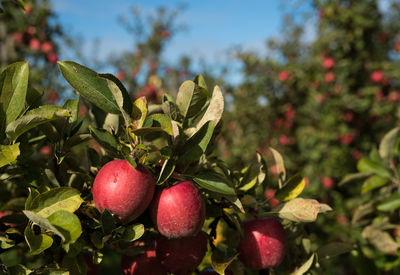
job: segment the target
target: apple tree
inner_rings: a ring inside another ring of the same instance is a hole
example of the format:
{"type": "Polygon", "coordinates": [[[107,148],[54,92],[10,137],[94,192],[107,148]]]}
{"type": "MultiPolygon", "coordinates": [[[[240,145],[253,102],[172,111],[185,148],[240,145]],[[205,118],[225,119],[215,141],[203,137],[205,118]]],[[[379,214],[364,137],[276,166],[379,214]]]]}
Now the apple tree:
{"type": "Polygon", "coordinates": [[[326,204],[300,195],[308,182],[300,175],[287,173],[282,155],[274,149],[266,147],[264,153],[254,152],[254,159],[241,169],[233,169],[219,157],[216,150],[222,126],[221,119],[224,109],[224,94],[217,85],[210,91],[201,75],[182,83],[175,99],[165,92],[160,104],[154,107],[143,96],[133,100],[121,82],[112,74],[101,74],[72,61],[57,62],[62,75],[78,96],[67,100],[61,106],[51,105],[34,106],[30,103],[38,96],[30,88],[28,62],[18,62],[7,66],[0,74],[0,127],[0,212],[0,270],[12,274],[91,274],[121,271],[125,274],[185,274],[214,272],[232,274],[261,274],[268,272],[304,274],[307,270],[320,268],[319,261],[352,248],[348,244],[335,242],[318,247],[309,231],[318,214],[333,210],[326,204]],[[78,112],[82,97],[90,104],[87,116],[80,116],[78,112]],[[266,199],[263,193],[272,188],[277,190],[273,197],[266,199]],[[268,172],[271,165],[276,165],[277,175],[268,172]],[[110,266],[114,259],[120,260],[121,264],[110,266]],[[46,152],[40,151],[44,146],[51,148],[46,152]]]}

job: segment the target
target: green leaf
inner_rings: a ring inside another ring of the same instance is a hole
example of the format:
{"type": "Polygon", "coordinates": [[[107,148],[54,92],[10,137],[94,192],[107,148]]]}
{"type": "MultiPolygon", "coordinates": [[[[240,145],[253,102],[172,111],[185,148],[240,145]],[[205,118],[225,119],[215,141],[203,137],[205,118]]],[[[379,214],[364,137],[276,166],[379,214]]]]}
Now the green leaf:
{"type": "Polygon", "coordinates": [[[347,253],[353,250],[354,249],[352,245],[347,243],[339,242],[333,242],[318,248],[317,253],[320,259],[326,258],[327,259],[343,254],[347,253]]]}
{"type": "Polygon", "coordinates": [[[360,159],[357,164],[357,169],[361,172],[372,172],[382,177],[386,178],[390,178],[391,175],[389,171],[387,171],[383,165],[381,163],[373,161],[370,159],[366,157],[364,157],[360,159]]]}
{"type": "Polygon", "coordinates": [[[301,175],[297,174],[296,174],[288,180],[286,184],[280,189],[276,192],[275,197],[277,199],[281,201],[288,201],[293,199],[300,195],[304,189],[305,185],[305,180],[301,175]]]}
{"type": "Polygon", "coordinates": [[[45,218],[60,210],[64,210],[72,213],[76,211],[84,200],[80,197],[80,193],[77,189],[69,187],[57,187],[59,188],[54,188],[39,195],[34,198],[30,206],[31,208],[26,210],[30,210],[45,218]]]}
{"type": "Polygon", "coordinates": [[[132,109],[131,118],[132,123],[131,121],[130,129],[134,130],[138,129],[142,127],[147,116],[147,110],[148,112],[147,105],[147,101],[145,96],[142,96],[134,101],[132,109]]]}
{"type": "Polygon", "coordinates": [[[192,179],[201,186],[201,187],[216,193],[227,195],[236,195],[234,188],[228,185],[228,184],[224,179],[223,177],[216,173],[212,171],[208,171],[210,172],[204,172],[197,175],[192,179]]]}
{"type": "Polygon", "coordinates": [[[26,200],[25,205],[25,209],[32,209],[32,203],[33,199],[37,197],[40,193],[36,189],[32,187],[28,187],[29,193],[29,195],[27,199],[26,200]]]}
{"type": "Polygon", "coordinates": [[[188,162],[194,161],[198,161],[205,151],[212,137],[215,126],[214,122],[208,121],[203,127],[190,138],[187,141],[183,146],[181,155],[180,160],[188,162]]]}
{"type": "Polygon", "coordinates": [[[398,127],[393,129],[384,136],[379,146],[379,154],[383,162],[386,167],[389,167],[392,161],[393,157],[394,146],[397,138],[398,137],[400,128],[399,129],[398,127]]]}
{"type": "Polygon", "coordinates": [[[91,139],[91,135],[89,134],[79,134],[71,137],[66,140],[63,145],[63,152],[67,152],[73,147],[87,141],[91,139]]]}
{"type": "Polygon", "coordinates": [[[249,167],[246,172],[241,181],[241,186],[239,189],[242,191],[247,191],[254,187],[258,182],[258,175],[254,170],[249,167]]]}
{"type": "MultiPolygon", "coordinates": [[[[0,77],[0,107],[1,111],[0,112],[5,114],[5,121],[7,125],[16,119],[20,115],[23,110],[25,105],[25,100],[27,91],[29,72],[29,67],[27,62],[17,62],[8,66],[1,72],[0,77]]],[[[4,130],[0,128],[1,131],[4,130]]]]}
{"type": "Polygon", "coordinates": [[[202,89],[204,90],[204,92],[208,94],[208,88],[206,84],[205,80],[202,74],[200,74],[196,76],[195,77],[193,81],[194,83],[202,89]]]}
{"type": "Polygon", "coordinates": [[[18,264],[18,265],[10,267],[8,267],[8,270],[9,274],[14,275],[25,275],[32,274],[33,271],[20,264],[18,264]]]}
{"type": "Polygon", "coordinates": [[[163,114],[155,114],[150,116],[153,121],[153,127],[159,127],[165,132],[169,135],[171,136],[173,135],[172,124],[171,120],[167,115],[163,114]]]}
{"type": "Polygon", "coordinates": [[[284,163],[283,158],[279,152],[274,149],[270,147],[269,149],[273,154],[274,159],[277,167],[278,171],[280,185],[281,187],[286,178],[286,169],[284,163]]]}
{"type": "Polygon", "coordinates": [[[79,105],[79,97],[75,99],[67,99],[65,103],[64,102],[63,107],[66,111],[67,109],[71,115],[70,120],[71,123],[76,121],[78,119],[79,105]]]}
{"type": "Polygon", "coordinates": [[[128,225],[126,226],[123,234],[122,237],[125,241],[132,242],[138,239],[143,236],[144,232],[145,232],[145,228],[143,224],[134,224],[132,225],[128,225]]]}
{"type": "Polygon", "coordinates": [[[313,253],[309,259],[300,267],[295,270],[295,271],[290,274],[292,275],[302,275],[306,273],[311,267],[314,261],[315,254],[313,253]]]}
{"type": "Polygon", "coordinates": [[[116,137],[109,132],[103,129],[98,129],[91,126],[89,126],[89,130],[92,136],[102,147],[115,153],[118,153],[119,143],[116,137]]]}
{"type": "Polygon", "coordinates": [[[398,209],[400,206],[400,194],[396,193],[386,199],[377,206],[377,208],[379,211],[383,211],[388,212],[398,209]]]}
{"type": "Polygon", "coordinates": [[[226,268],[238,257],[239,253],[237,253],[234,249],[228,248],[217,248],[212,252],[211,259],[211,264],[213,269],[219,274],[224,275],[225,273],[226,268]]]}
{"type": "Polygon", "coordinates": [[[128,93],[121,83],[113,75],[109,74],[104,75],[102,74],[101,76],[105,77],[106,82],[110,91],[111,91],[114,98],[118,106],[124,120],[126,126],[127,128],[130,124],[130,115],[132,111],[132,102],[128,93]],[[119,85],[116,83],[119,82],[119,85]]]}
{"type": "Polygon", "coordinates": [[[59,67],[63,76],[72,87],[88,100],[98,107],[103,110],[107,113],[120,114],[120,110],[118,105],[113,95],[108,86],[107,81],[94,71],[77,63],[70,61],[66,61],[62,62],[58,62],[59,67]]]}
{"type": "Polygon", "coordinates": [[[115,229],[116,225],[115,220],[111,213],[106,209],[105,209],[102,214],[101,217],[101,223],[103,231],[105,235],[109,234],[115,229]]]}
{"type": "MultiPolygon", "coordinates": [[[[113,92],[115,98],[117,102],[120,106],[119,105],[120,109],[122,108],[129,116],[132,112],[132,99],[129,93],[121,82],[118,78],[111,74],[100,74],[98,75],[108,80],[113,82],[118,88],[119,91],[116,90],[118,95],[119,96],[115,97],[116,93],[113,92]],[[120,95],[122,95],[122,101],[118,102],[120,100],[120,95]]],[[[108,84],[111,91],[111,86],[115,89],[114,85],[113,85],[108,84]]]]}
{"type": "Polygon", "coordinates": [[[41,253],[48,248],[53,244],[53,239],[49,236],[45,234],[41,234],[35,235],[35,234],[29,225],[25,228],[25,239],[30,249],[30,253],[33,255],[37,255],[41,253]]]}
{"type": "Polygon", "coordinates": [[[374,174],[371,172],[362,172],[360,173],[356,173],[345,175],[343,179],[340,181],[338,185],[341,186],[347,183],[359,180],[361,180],[370,176],[374,174]]]}
{"type": "Polygon", "coordinates": [[[320,209],[320,205],[318,201],[311,199],[296,198],[296,199],[291,200],[275,209],[274,208],[274,212],[278,212],[281,218],[296,222],[314,222],[316,219],[320,209]]]}
{"type": "Polygon", "coordinates": [[[379,176],[375,175],[372,175],[372,176],[366,179],[362,186],[361,191],[362,194],[380,187],[383,186],[388,183],[388,180],[379,176]]]}
{"type": "Polygon", "coordinates": [[[43,90],[39,91],[32,87],[28,87],[26,98],[26,103],[29,108],[36,108],[40,104],[40,100],[42,97],[44,93],[44,91],[43,90]]]}
{"type": "Polygon", "coordinates": [[[38,108],[32,110],[28,112],[23,116],[12,122],[7,126],[6,131],[7,135],[11,140],[15,140],[22,134],[31,129],[40,125],[54,120],[63,117],[69,117],[71,116],[68,110],[63,109],[62,107],[50,105],[45,105],[38,108]]]}
{"type": "Polygon", "coordinates": [[[26,210],[23,210],[23,212],[29,219],[31,221],[39,226],[44,230],[47,230],[52,232],[59,236],[64,242],[66,239],[64,235],[55,227],[48,221],[49,220],[40,216],[34,212],[26,210]]]}
{"type": "Polygon", "coordinates": [[[50,223],[62,233],[65,237],[65,242],[68,243],[73,243],[79,238],[82,233],[82,229],[80,221],[78,217],[74,214],[70,212],[64,210],[60,210],[58,211],[53,213],[47,218],[50,223]]]}
{"type": "Polygon", "coordinates": [[[20,154],[19,145],[19,143],[15,143],[17,144],[9,145],[0,145],[0,168],[6,165],[11,163],[11,162],[15,161],[20,154]]]}
{"type": "Polygon", "coordinates": [[[159,185],[165,182],[173,173],[175,169],[176,163],[176,161],[175,160],[171,158],[164,161],[162,168],[160,172],[159,178],[157,180],[157,184],[159,185]]]}
{"type": "Polygon", "coordinates": [[[219,87],[215,86],[209,105],[200,121],[198,122],[194,128],[189,128],[191,135],[197,132],[206,122],[211,121],[216,125],[217,125],[221,118],[224,110],[224,99],[221,91],[219,87]]]}
{"type": "Polygon", "coordinates": [[[205,103],[207,99],[208,95],[205,90],[201,88],[192,81],[187,80],[180,87],[177,96],[176,103],[181,113],[184,118],[189,118],[197,114],[201,110],[205,103]]]}

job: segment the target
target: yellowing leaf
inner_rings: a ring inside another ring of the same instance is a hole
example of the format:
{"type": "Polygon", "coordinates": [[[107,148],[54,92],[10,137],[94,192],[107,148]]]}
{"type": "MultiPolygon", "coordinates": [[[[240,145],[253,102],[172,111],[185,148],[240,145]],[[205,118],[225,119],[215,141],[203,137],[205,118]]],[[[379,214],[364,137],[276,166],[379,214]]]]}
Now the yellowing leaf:
{"type": "Polygon", "coordinates": [[[0,145],[0,167],[2,167],[10,163],[15,160],[16,160],[20,153],[19,147],[19,143],[15,143],[17,144],[9,145],[0,145]]]}
{"type": "Polygon", "coordinates": [[[318,201],[311,199],[296,198],[296,199],[291,200],[276,209],[280,217],[286,219],[296,222],[314,222],[316,219],[321,207],[318,201]]]}
{"type": "Polygon", "coordinates": [[[301,194],[305,187],[305,178],[303,178],[299,175],[294,175],[296,176],[291,177],[288,181],[283,188],[279,189],[275,195],[275,198],[281,201],[288,201],[293,199],[297,197],[301,194]]]}

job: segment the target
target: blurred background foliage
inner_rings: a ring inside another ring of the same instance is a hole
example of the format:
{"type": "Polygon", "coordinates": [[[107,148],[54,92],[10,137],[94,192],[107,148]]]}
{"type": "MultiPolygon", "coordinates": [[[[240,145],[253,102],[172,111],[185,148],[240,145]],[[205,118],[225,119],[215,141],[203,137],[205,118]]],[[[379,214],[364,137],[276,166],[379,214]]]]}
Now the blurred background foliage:
{"type": "MultiPolygon", "coordinates": [[[[366,224],[354,222],[354,217],[366,201],[373,201],[377,194],[397,192],[399,181],[393,180],[389,190],[379,189],[379,182],[366,192],[357,181],[341,185],[337,184],[348,174],[357,172],[357,164],[371,154],[388,131],[398,125],[400,94],[400,3],[395,0],[384,0],[386,8],[382,9],[378,0],[336,0],[284,1],[290,7],[282,25],[281,36],[266,41],[267,54],[239,49],[232,50],[230,55],[241,63],[241,82],[233,85],[226,75],[230,65],[220,64],[223,70],[217,74],[207,69],[207,64],[195,67],[191,56],[182,56],[175,65],[167,64],[162,55],[166,46],[184,27],[177,20],[185,7],[157,9],[148,18],[137,6],[118,20],[134,39],[135,43],[129,51],[114,53],[105,64],[82,55],[78,38],[66,33],[58,21],[49,1],[43,0],[25,1],[24,9],[14,1],[2,0],[1,4],[0,25],[0,68],[15,61],[30,60],[32,88],[45,95],[42,100],[55,103],[70,97],[71,93],[60,79],[55,65],[58,58],[61,43],[80,60],[86,60],[98,70],[111,67],[117,78],[121,80],[134,97],[146,96],[148,101],[159,104],[165,92],[175,96],[181,82],[201,72],[209,86],[220,85],[227,99],[223,120],[224,126],[216,144],[220,154],[232,167],[242,167],[253,160],[255,152],[267,153],[269,145],[276,148],[282,153],[290,173],[300,171],[308,180],[306,192],[315,198],[332,206],[335,211],[319,219],[316,224],[306,227],[312,234],[312,241],[321,245],[333,240],[353,244],[356,249],[351,253],[323,262],[327,274],[376,274],[381,270],[393,270],[400,264],[398,252],[382,250],[380,244],[367,244],[371,237],[362,230],[366,224]],[[305,39],[307,24],[315,24],[316,33],[314,39],[305,39]],[[307,12],[304,18],[295,13],[297,5],[307,5],[307,12]]],[[[397,242],[393,231],[400,226],[397,206],[388,211],[374,210],[374,218],[391,224],[383,229],[391,234],[390,241],[397,242]]],[[[276,185],[265,194],[272,204],[276,185]]],[[[83,101],[80,107],[81,115],[88,110],[83,101]]],[[[359,172],[370,172],[358,165],[359,172]]],[[[270,169],[270,174],[275,174],[277,169],[270,169]]],[[[396,167],[388,172],[396,174],[396,167]]]]}

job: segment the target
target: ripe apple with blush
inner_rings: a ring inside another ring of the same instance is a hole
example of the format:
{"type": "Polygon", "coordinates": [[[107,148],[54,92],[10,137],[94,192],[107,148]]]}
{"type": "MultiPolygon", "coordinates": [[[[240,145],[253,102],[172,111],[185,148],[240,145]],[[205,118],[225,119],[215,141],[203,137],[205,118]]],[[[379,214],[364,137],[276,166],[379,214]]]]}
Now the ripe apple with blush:
{"type": "Polygon", "coordinates": [[[153,201],[150,207],[150,211],[153,222],[160,234],[168,238],[181,238],[196,235],[201,229],[205,220],[205,205],[204,200],[200,192],[192,182],[188,181],[182,182],[175,182],[171,187],[160,190],[155,194],[153,201]]]}
{"type": "Polygon", "coordinates": [[[283,260],[285,255],[286,239],[285,231],[280,222],[272,218],[267,218],[263,219],[253,220],[244,222],[243,227],[243,237],[240,242],[238,247],[239,257],[245,266],[251,269],[259,270],[278,266],[283,260]]]}
{"type": "Polygon", "coordinates": [[[205,233],[201,231],[197,235],[184,238],[174,239],[169,239],[165,237],[161,236],[157,239],[156,248],[156,254],[162,265],[167,271],[177,275],[182,275],[191,274],[201,262],[207,250],[207,238],[205,233]]]}
{"type": "Polygon", "coordinates": [[[92,192],[96,208],[102,213],[106,209],[116,214],[123,223],[127,223],[133,220],[143,213],[150,203],[154,194],[155,185],[155,181],[150,171],[140,164],[135,168],[129,164],[127,160],[114,160],[109,162],[100,169],[94,181],[92,192]]]}

